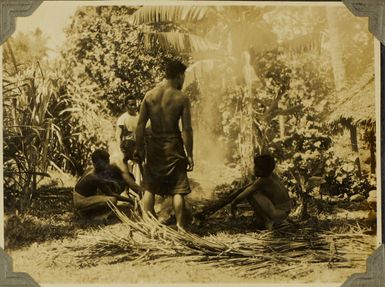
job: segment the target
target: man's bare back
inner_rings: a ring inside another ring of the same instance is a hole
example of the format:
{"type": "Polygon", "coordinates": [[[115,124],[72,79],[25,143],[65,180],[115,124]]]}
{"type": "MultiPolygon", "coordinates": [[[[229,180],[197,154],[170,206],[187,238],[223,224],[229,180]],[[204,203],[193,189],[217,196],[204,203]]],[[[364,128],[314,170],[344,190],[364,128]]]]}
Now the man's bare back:
{"type": "MultiPolygon", "coordinates": [[[[137,151],[140,151],[140,145],[143,146],[144,132],[144,128],[148,120],[150,120],[152,133],[155,135],[180,134],[179,121],[181,118],[182,128],[182,136],[184,145],[186,150],[189,163],[188,171],[193,169],[193,146],[191,118],[191,104],[189,98],[186,96],[170,82],[165,82],[158,85],[147,93],[142,103],[138,122],[137,133],[137,151]]],[[[138,155],[143,159],[144,156],[143,151],[138,155]]]]}
{"type": "Polygon", "coordinates": [[[274,173],[269,176],[270,177],[264,178],[260,178],[253,186],[255,192],[260,192],[270,199],[274,205],[278,205],[290,201],[290,198],[288,192],[286,188],[282,183],[279,177],[274,173]]]}
{"type": "Polygon", "coordinates": [[[158,86],[149,92],[146,96],[144,100],[144,104],[146,105],[148,116],[150,120],[151,124],[152,132],[156,134],[172,133],[176,133],[180,132],[179,127],[179,120],[183,115],[183,110],[188,102],[188,98],[180,91],[166,84],[158,86]]]}

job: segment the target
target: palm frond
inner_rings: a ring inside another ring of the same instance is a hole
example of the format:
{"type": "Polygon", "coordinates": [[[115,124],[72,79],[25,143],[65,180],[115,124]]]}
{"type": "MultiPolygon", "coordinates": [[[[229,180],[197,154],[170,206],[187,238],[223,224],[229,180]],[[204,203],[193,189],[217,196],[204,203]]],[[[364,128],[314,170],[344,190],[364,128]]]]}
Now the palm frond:
{"type": "Polygon", "coordinates": [[[67,112],[70,113],[75,112],[79,112],[83,111],[79,108],[67,108],[62,110],[57,114],[60,116],[67,112]]]}
{"type": "Polygon", "coordinates": [[[12,64],[14,67],[14,69],[15,75],[18,71],[18,64],[14,55],[13,50],[11,44],[11,39],[5,43],[9,53],[11,57],[12,64]]]}
{"type": "Polygon", "coordinates": [[[281,45],[284,49],[290,53],[299,54],[303,53],[307,51],[320,51],[321,47],[321,41],[320,37],[319,32],[316,31],[316,32],[305,35],[283,42],[281,45]]]}
{"type": "Polygon", "coordinates": [[[196,35],[184,33],[174,32],[162,32],[158,33],[144,33],[144,45],[147,50],[157,45],[159,45],[164,50],[174,49],[179,52],[189,52],[204,51],[217,50],[218,46],[208,41],[203,38],[196,35]]]}
{"type": "Polygon", "coordinates": [[[136,25],[154,23],[185,22],[190,22],[192,23],[197,22],[205,18],[210,7],[204,6],[146,6],[137,10],[132,16],[132,22],[136,25]]]}

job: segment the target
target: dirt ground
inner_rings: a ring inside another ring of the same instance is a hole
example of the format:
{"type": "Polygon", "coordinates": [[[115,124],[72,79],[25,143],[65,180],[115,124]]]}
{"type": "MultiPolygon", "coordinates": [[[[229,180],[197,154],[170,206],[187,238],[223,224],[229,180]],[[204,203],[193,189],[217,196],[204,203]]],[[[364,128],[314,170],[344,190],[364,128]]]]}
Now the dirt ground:
{"type": "MultiPolygon", "coordinates": [[[[149,262],[124,262],[112,263],[103,257],[92,263],[82,264],[82,259],[76,256],[70,249],[72,247],[83,246],[87,245],[86,239],[82,235],[98,234],[102,230],[79,230],[78,235],[74,237],[40,243],[34,243],[29,246],[14,250],[6,250],[13,259],[14,271],[19,272],[27,272],[38,282],[42,284],[61,283],[96,283],[101,284],[114,283],[118,284],[129,283],[268,283],[282,282],[299,283],[333,283],[342,284],[351,274],[366,272],[366,259],[375,249],[376,235],[367,237],[367,249],[362,255],[362,259],[351,263],[350,267],[328,267],[327,263],[323,264],[310,264],[306,270],[298,274],[294,266],[285,272],[276,274],[272,276],[251,276],[247,274],[243,274],[236,269],[219,267],[208,264],[187,262],[184,258],[176,258],[169,261],[153,263],[149,262]]],[[[348,213],[340,211],[338,215],[351,222],[358,221],[365,214],[362,210],[348,213]]],[[[222,232],[215,218],[203,228],[209,230],[214,234],[222,232]]],[[[242,225],[230,230],[230,234],[241,234],[242,225]]],[[[105,228],[122,228],[121,222],[105,228]]]]}

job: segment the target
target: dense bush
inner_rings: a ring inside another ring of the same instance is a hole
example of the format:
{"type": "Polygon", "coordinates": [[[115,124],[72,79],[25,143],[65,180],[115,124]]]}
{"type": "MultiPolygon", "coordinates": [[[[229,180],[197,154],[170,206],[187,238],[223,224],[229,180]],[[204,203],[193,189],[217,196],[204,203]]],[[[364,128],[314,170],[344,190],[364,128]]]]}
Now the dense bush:
{"type": "Polygon", "coordinates": [[[315,186],[310,185],[313,177],[323,177],[322,181],[321,192],[325,194],[342,196],[345,194],[350,195],[358,193],[365,195],[372,189],[375,188],[375,183],[367,176],[358,176],[354,165],[354,161],[347,159],[342,159],[337,156],[330,136],[323,125],[308,120],[298,127],[294,133],[282,139],[276,139],[270,150],[278,161],[283,176],[288,187],[295,190],[298,189],[298,177],[302,177],[308,190],[301,190],[304,192],[310,193],[315,186]]]}
{"type": "Polygon", "coordinates": [[[71,25],[67,30],[67,42],[62,52],[69,72],[68,76],[74,79],[79,78],[84,85],[93,84],[100,90],[94,94],[95,99],[103,101],[111,114],[117,116],[126,110],[127,99],[132,98],[141,100],[147,92],[154,87],[155,83],[163,78],[164,64],[170,58],[181,58],[178,54],[171,49],[166,52],[155,45],[150,49],[145,49],[141,34],[141,30],[137,27],[132,25],[129,20],[130,15],[136,11],[135,7],[119,6],[101,6],[97,7],[83,7],[78,9],[74,17],[71,25]]]}
{"type": "Polygon", "coordinates": [[[62,85],[65,87],[60,99],[61,104],[66,103],[66,109],[56,114],[55,119],[62,132],[62,143],[66,156],[57,159],[57,165],[67,172],[76,175],[80,175],[90,163],[91,153],[98,148],[107,149],[109,140],[113,137],[114,133],[113,126],[113,118],[108,115],[108,110],[106,107],[106,103],[95,100],[95,96],[98,92],[98,87],[95,85],[82,85],[78,79],[71,81],[63,81],[62,85]]]}

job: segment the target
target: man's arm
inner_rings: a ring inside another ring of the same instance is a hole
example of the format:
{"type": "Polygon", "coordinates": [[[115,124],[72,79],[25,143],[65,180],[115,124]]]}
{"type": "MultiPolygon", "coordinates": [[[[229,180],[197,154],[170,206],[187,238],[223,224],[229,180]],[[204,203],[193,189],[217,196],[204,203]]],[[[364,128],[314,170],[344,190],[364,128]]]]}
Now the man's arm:
{"type": "Polygon", "coordinates": [[[236,204],[242,201],[252,194],[258,191],[260,183],[260,179],[257,179],[252,185],[247,188],[234,199],[232,204],[236,204]]]}
{"type": "Polygon", "coordinates": [[[129,197],[125,197],[118,194],[113,194],[113,195],[118,201],[127,202],[133,205],[135,205],[135,200],[129,197]]]}
{"type": "Polygon", "coordinates": [[[118,145],[119,146],[120,146],[121,140],[122,128],[119,126],[116,127],[116,132],[115,137],[116,135],[116,141],[118,145]]]}
{"type": "Polygon", "coordinates": [[[99,187],[103,193],[103,194],[115,197],[118,201],[128,202],[129,203],[134,204],[134,200],[131,198],[119,195],[121,194],[115,191],[120,189],[120,188],[119,184],[114,180],[98,177],[99,184],[99,187]]]}
{"type": "Polygon", "coordinates": [[[117,119],[116,126],[116,134],[115,132],[116,141],[120,147],[121,140],[121,136],[123,131],[122,129],[122,126],[124,126],[124,121],[122,120],[122,116],[124,115],[122,115],[117,119]]]}
{"type": "Polygon", "coordinates": [[[144,188],[136,184],[133,178],[126,173],[122,173],[122,176],[128,187],[133,190],[133,191],[139,195],[143,195],[145,190],[144,188]]]}
{"type": "Polygon", "coordinates": [[[262,184],[261,179],[257,179],[253,184],[248,187],[241,193],[235,198],[231,204],[231,213],[234,217],[236,210],[237,204],[239,203],[254,193],[259,192],[260,190],[260,185],[262,184]]]}
{"type": "MultiPolygon", "coordinates": [[[[124,181],[127,187],[128,187],[134,191],[138,194],[140,194],[144,192],[144,188],[136,184],[134,178],[127,172],[123,172],[119,167],[115,165],[111,165],[111,169],[115,170],[113,171],[120,174],[119,175],[124,181]]],[[[114,181],[116,184],[118,183],[114,181]]],[[[118,188],[120,188],[119,185],[118,188]]]]}
{"type": "Polygon", "coordinates": [[[119,194],[112,192],[110,195],[115,197],[118,201],[127,202],[134,205],[135,204],[135,200],[129,197],[122,196],[119,194]]]}
{"type": "Polygon", "coordinates": [[[136,130],[136,142],[135,157],[140,157],[137,159],[140,162],[144,160],[144,138],[146,125],[149,118],[148,113],[146,99],[147,99],[147,95],[146,95],[143,100],[141,104],[139,113],[139,117],[136,130]]]}
{"type": "Polygon", "coordinates": [[[191,121],[191,104],[189,98],[186,96],[184,100],[183,106],[182,121],[182,136],[185,148],[187,153],[189,165],[188,167],[188,171],[194,170],[193,169],[194,164],[193,159],[193,131],[191,121]]]}

